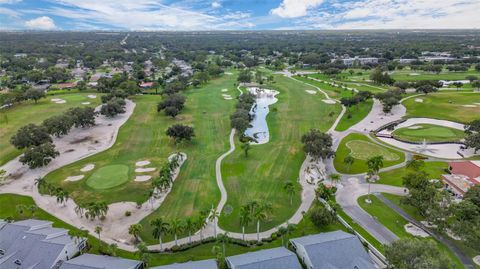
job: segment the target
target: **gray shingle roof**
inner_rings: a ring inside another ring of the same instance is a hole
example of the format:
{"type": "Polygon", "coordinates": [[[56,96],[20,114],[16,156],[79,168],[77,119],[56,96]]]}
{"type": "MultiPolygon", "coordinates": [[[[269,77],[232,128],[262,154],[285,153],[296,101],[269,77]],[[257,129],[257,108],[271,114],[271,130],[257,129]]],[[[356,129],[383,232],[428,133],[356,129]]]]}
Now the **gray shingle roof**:
{"type": "Polygon", "coordinates": [[[237,269],[267,269],[271,268],[280,269],[301,269],[301,266],[296,255],[294,253],[283,247],[278,247],[280,248],[267,249],[234,256],[228,257],[226,258],[228,266],[232,265],[237,269]]]}
{"type": "Polygon", "coordinates": [[[65,262],[60,266],[60,269],[134,269],[139,267],[143,262],[127,259],[116,257],[98,255],[88,254],[84,254],[65,262]]]}
{"type": "Polygon", "coordinates": [[[302,245],[305,249],[315,269],[331,269],[335,268],[342,269],[376,269],[372,261],[359,239],[354,235],[341,231],[334,231],[336,232],[323,233],[292,239],[291,242],[296,246],[302,245]]]}
{"type": "Polygon", "coordinates": [[[218,269],[217,264],[215,260],[213,259],[209,259],[211,260],[195,261],[184,263],[179,263],[156,267],[150,268],[153,269],[218,269]]]}

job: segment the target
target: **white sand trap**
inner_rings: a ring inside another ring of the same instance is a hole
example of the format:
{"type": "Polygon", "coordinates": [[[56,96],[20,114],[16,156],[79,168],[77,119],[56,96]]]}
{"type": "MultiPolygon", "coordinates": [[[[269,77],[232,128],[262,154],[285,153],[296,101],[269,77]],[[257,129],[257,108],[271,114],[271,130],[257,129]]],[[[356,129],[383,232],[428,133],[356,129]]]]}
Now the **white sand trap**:
{"type": "Polygon", "coordinates": [[[223,98],[226,100],[232,100],[233,98],[232,99],[231,95],[226,94],[222,94],[223,98]]]}
{"type": "Polygon", "coordinates": [[[146,160],[142,161],[135,162],[137,163],[135,164],[138,168],[139,167],[145,166],[150,164],[150,161],[146,160]]]}
{"type": "Polygon", "coordinates": [[[306,90],[307,93],[312,94],[316,94],[316,91],[312,90],[306,90]]]}
{"type": "Polygon", "coordinates": [[[224,74],[228,75],[232,75],[234,74],[230,72],[226,72],[224,74]]]}
{"type": "Polygon", "coordinates": [[[474,103],[474,105],[479,106],[480,106],[480,103],[474,103]]]}
{"type": "Polygon", "coordinates": [[[60,100],[55,102],[57,104],[62,104],[66,103],[66,100],[60,100]]]}
{"type": "Polygon", "coordinates": [[[322,101],[327,104],[335,104],[336,102],[334,100],[324,99],[322,101]]]}
{"type": "Polygon", "coordinates": [[[142,182],[150,180],[152,177],[147,175],[144,175],[140,176],[136,176],[134,180],[136,182],[142,182]]]}
{"type": "Polygon", "coordinates": [[[136,167],[135,172],[140,173],[147,172],[151,172],[156,170],[156,168],[137,168],[136,167]]]}
{"type": "Polygon", "coordinates": [[[91,104],[91,102],[83,102],[80,104],[87,105],[91,104]]]}
{"type": "Polygon", "coordinates": [[[414,98],[414,101],[419,103],[423,103],[424,100],[420,98],[416,98],[415,100],[414,98]]]}
{"type": "Polygon", "coordinates": [[[404,228],[406,232],[411,234],[415,236],[422,237],[422,238],[429,237],[429,234],[427,233],[422,229],[416,226],[411,223],[409,223],[405,225],[404,228]]]}
{"type": "Polygon", "coordinates": [[[421,74],[417,73],[411,73],[408,75],[413,76],[418,76],[421,74]]]}
{"type": "Polygon", "coordinates": [[[96,167],[95,166],[94,164],[88,164],[86,165],[82,168],[79,170],[82,172],[87,172],[92,170],[96,167]]]}
{"type": "Polygon", "coordinates": [[[223,89],[220,91],[224,92],[228,92],[228,89],[223,89]]]}
{"type": "Polygon", "coordinates": [[[462,107],[470,108],[474,108],[478,106],[474,105],[462,105],[462,107]]]}
{"type": "Polygon", "coordinates": [[[87,95],[87,97],[91,99],[95,99],[96,97],[96,95],[87,95]]]}
{"type": "Polygon", "coordinates": [[[480,266],[480,255],[475,256],[472,260],[474,261],[474,263],[480,266]]]}
{"type": "Polygon", "coordinates": [[[78,175],[74,176],[70,176],[65,179],[65,181],[76,181],[80,180],[84,178],[84,175],[78,175]]]}
{"type": "Polygon", "coordinates": [[[413,125],[415,126],[411,126],[407,128],[410,129],[414,130],[423,128],[424,127],[417,125],[413,125]]]}
{"type": "Polygon", "coordinates": [[[56,98],[52,98],[51,101],[53,102],[57,102],[62,100],[63,99],[56,98]]]}

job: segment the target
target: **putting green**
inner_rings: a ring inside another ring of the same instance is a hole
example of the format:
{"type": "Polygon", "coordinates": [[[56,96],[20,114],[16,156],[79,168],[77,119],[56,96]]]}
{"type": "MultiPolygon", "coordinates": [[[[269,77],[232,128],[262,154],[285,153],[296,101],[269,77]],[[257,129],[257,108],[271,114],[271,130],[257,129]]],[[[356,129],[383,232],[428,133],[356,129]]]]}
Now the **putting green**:
{"type": "Polygon", "coordinates": [[[412,126],[398,129],[393,132],[394,137],[403,140],[416,142],[425,140],[429,142],[457,141],[461,140],[464,136],[464,132],[461,130],[451,128],[442,126],[427,124],[417,124],[412,126]]]}
{"type": "Polygon", "coordinates": [[[87,179],[86,184],[91,187],[95,189],[108,189],[123,184],[129,180],[128,173],[130,168],[126,165],[109,165],[100,168],[96,171],[87,179]]]}
{"type": "Polygon", "coordinates": [[[351,150],[350,155],[357,159],[362,160],[367,160],[372,157],[380,155],[384,157],[384,160],[389,161],[394,161],[399,159],[400,157],[396,154],[378,145],[371,142],[359,140],[351,140],[346,143],[346,146],[351,150]]]}

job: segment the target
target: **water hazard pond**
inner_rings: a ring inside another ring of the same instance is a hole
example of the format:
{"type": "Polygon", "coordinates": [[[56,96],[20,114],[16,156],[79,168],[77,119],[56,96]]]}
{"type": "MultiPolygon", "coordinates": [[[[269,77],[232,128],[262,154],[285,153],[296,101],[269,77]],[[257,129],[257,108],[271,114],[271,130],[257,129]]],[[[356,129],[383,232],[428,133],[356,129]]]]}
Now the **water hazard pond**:
{"type": "Polygon", "coordinates": [[[267,89],[255,87],[249,87],[248,90],[251,93],[256,96],[256,103],[251,107],[250,113],[253,118],[251,122],[251,127],[245,131],[245,135],[254,138],[258,141],[251,144],[266,144],[269,140],[269,130],[266,118],[269,112],[269,106],[277,102],[278,100],[275,96],[279,93],[278,91],[267,89]]]}

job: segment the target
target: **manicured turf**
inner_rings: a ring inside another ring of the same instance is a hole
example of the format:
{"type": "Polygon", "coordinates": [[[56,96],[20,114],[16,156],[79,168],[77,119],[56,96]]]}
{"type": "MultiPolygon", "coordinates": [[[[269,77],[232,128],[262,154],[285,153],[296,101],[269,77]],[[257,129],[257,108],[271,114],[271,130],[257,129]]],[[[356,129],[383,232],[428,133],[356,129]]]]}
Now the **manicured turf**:
{"type": "MultiPolygon", "coordinates": [[[[397,186],[403,186],[403,177],[407,175],[410,171],[405,167],[401,167],[387,172],[383,172],[379,174],[380,178],[376,183],[397,186]]],[[[435,179],[439,179],[441,175],[446,173],[445,169],[448,168],[448,164],[444,162],[425,162],[425,166],[423,170],[429,174],[430,178],[435,179]]]]}
{"type": "Polygon", "coordinates": [[[356,124],[365,118],[370,112],[372,108],[373,104],[373,100],[370,99],[357,105],[352,107],[348,108],[346,112],[338,124],[335,130],[340,131],[344,131],[356,124]]]}
{"type": "MultiPolygon", "coordinates": [[[[414,238],[414,236],[406,232],[404,228],[408,221],[391,209],[374,195],[369,195],[372,202],[371,204],[367,204],[365,200],[368,196],[362,196],[358,198],[358,203],[364,210],[375,218],[383,225],[400,238],[414,238]]],[[[432,238],[426,238],[425,240],[431,240],[437,243],[438,247],[440,251],[444,251],[455,264],[459,268],[463,267],[459,259],[445,246],[439,242],[432,238]]]]}
{"type": "Polygon", "coordinates": [[[405,157],[403,153],[389,148],[380,146],[372,141],[364,135],[357,133],[350,134],[342,140],[336,152],[334,163],[335,168],[339,173],[354,174],[362,173],[368,171],[366,160],[374,156],[380,155],[384,156],[384,167],[386,167],[403,162],[405,157]],[[344,162],[345,156],[351,155],[356,159],[350,169],[344,162]]]}
{"type": "Polygon", "coordinates": [[[86,106],[81,104],[83,102],[90,102],[92,107],[100,104],[100,98],[98,94],[96,99],[91,99],[87,97],[90,93],[85,93],[80,93],[63,94],[59,95],[49,96],[40,100],[36,104],[32,101],[27,101],[17,105],[14,105],[12,108],[0,110],[0,166],[13,159],[21,153],[10,144],[10,137],[14,135],[17,130],[28,123],[40,124],[44,120],[54,115],[60,114],[70,108],[78,106],[86,106]],[[52,98],[57,98],[65,100],[66,104],[57,104],[51,101],[52,98]]]}
{"type": "Polygon", "coordinates": [[[467,123],[475,119],[478,119],[478,115],[480,115],[480,105],[475,105],[475,103],[480,104],[480,92],[438,92],[425,96],[417,97],[423,99],[423,103],[415,102],[415,98],[411,98],[403,102],[403,104],[407,109],[407,117],[425,117],[448,120],[463,123],[467,123]],[[464,105],[472,105],[475,107],[464,107],[464,105]]]}
{"type": "MultiPolygon", "coordinates": [[[[273,212],[267,221],[261,224],[261,230],[266,230],[276,226],[291,217],[297,209],[300,202],[300,185],[296,184],[297,190],[291,206],[289,196],[283,188],[286,181],[298,181],[300,167],[305,158],[300,137],[313,127],[325,131],[331,127],[340,110],[340,104],[331,105],[323,103],[324,95],[310,95],[304,90],[315,90],[312,87],[282,76],[275,76],[276,83],[272,86],[281,93],[277,94],[278,102],[272,105],[271,112],[266,116],[270,132],[270,141],[262,145],[253,145],[247,158],[240,147],[240,143],[236,142],[237,149],[222,162],[222,173],[228,196],[227,204],[233,208],[232,214],[221,216],[220,221],[220,227],[232,231],[240,232],[239,215],[240,207],[245,204],[254,200],[270,202],[273,206],[273,212]]],[[[253,222],[245,229],[249,232],[255,231],[255,226],[253,222]]]]}
{"type": "Polygon", "coordinates": [[[122,165],[119,164],[115,165],[110,165],[102,167],[97,170],[88,178],[86,182],[89,187],[96,189],[107,189],[123,184],[129,180],[129,167],[126,165],[122,165]]]}
{"type": "Polygon", "coordinates": [[[394,137],[407,141],[418,142],[424,141],[431,142],[448,142],[459,141],[464,138],[464,131],[456,129],[443,126],[427,124],[417,124],[412,126],[398,129],[393,132],[394,137]]]}
{"type": "MultiPolygon", "coordinates": [[[[16,210],[17,205],[27,205],[25,206],[35,205],[34,201],[30,197],[11,194],[0,194],[0,204],[5,206],[0,206],[0,219],[11,218],[14,220],[20,220],[30,218],[52,221],[54,227],[63,228],[71,230],[76,230],[78,229],[62,221],[38,208],[33,216],[29,213],[19,214],[16,210]]],[[[151,260],[149,265],[153,266],[197,260],[211,259],[216,257],[212,249],[217,243],[208,243],[182,252],[161,254],[155,253],[151,253],[151,260]]],[[[338,223],[333,224],[319,228],[314,225],[308,218],[304,218],[299,224],[290,236],[285,239],[303,236],[307,234],[313,234],[323,232],[328,232],[338,230],[345,230],[344,226],[338,223]]],[[[280,237],[270,243],[266,243],[259,247],[245,247],[230,243],[226,243],[226,256],[242,254],[242,253],[281,246],[282,242],[280,237]]],[[[88,241],[91,247],[88,253],[99,254],[100,242],[97,237],[89,236],[88,241]]],[[[116,254],[120,257],[131,259],[139,259],[136,254],[128,251],[118,250],[116,254]]]]}
{"type": "Polygon", "coordinates": [[[301,81],[320,88],[321,89],[329,95],[329,97],[336,99],[340,99],[342,97],[351,97],[353,92],[349,90],[336,87],[326,83],[321,82],[316,80],[310,79],[307,77],[299,76],[295,76],[294,78],[301,81]]]}

